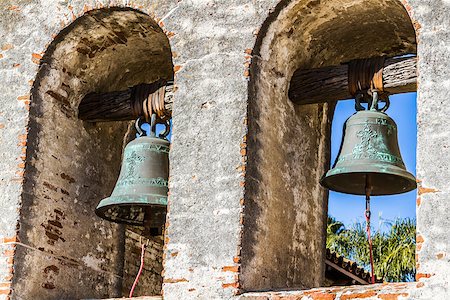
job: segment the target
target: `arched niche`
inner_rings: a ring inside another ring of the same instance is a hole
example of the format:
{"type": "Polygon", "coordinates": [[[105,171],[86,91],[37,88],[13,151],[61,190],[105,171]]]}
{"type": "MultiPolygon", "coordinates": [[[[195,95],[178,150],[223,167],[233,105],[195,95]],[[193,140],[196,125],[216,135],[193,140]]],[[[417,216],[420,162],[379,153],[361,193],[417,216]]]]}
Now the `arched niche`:
{"type": "MultiPolygon", "coordinates": [[[[23,193],[19,236],[21,243],[28,246],[18,248],[15,269],[13,298],[64,299],[105,298],[123,295],[122,287],[126,292],[136,273],[127,274],[127,260],[124,227],[95,217],[94,210],[100,199],[110,195],[119,173],[122,149],[129,122],[90,123],[79,120],[77,116],[80,102],[86,94],[126,90],[130,87],[144,83],[149,84],[160,79],[169,80],[173,78],[172,56],[168,40],[163,31],[150,16],[135,10],[124,8],[110,8],[91,11],[76,20],[58,34],[43,56],[38,74],[32,88],[28,139],[26,155],[25,183],[23,193]]],[[[160,274],[141,281],[142,292],[137,290],[135,294],[160,294],[162,279],[160,274]]],[[[162,272],[162,264],[159,260],[154,268],[162,272]]],[[[162,253],[162,246],[157,250],[162,253]]]]}
{"type": "Polygon", "coordinates": [[[294,288],[301,289],[321,286],[324,276],[325,238],[328,192],[319,185],[319,180],[330,165],[330,135],[334,104],[328,103],[297,106],[288,99],[288,91],[292,74],[297,70],[337,65],[359,58],[367,58],[384,55],[390,57],[416,52],[415,32],[407,12],[399,0],[347,0],[309,1],[299,0],[280,3],[266,21],[261,29],[253,52],[248,113],[248,161],[246,177],[246,191],[244,215],[244,228],[242,241],[240,285],[243,290],[248,291],[294,288]]]}

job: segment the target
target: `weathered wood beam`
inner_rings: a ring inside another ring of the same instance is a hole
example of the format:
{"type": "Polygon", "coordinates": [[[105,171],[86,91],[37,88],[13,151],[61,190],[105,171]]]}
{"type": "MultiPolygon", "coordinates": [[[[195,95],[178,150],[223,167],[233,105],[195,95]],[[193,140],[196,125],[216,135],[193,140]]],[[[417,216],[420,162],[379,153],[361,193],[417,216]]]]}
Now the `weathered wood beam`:
{"type": "MultiPolygon", "coordinates": [[[[339,100],[352,98],[348,90],[348,65],[340,65],[321,68],[304,70],[300,69],[294,72],[290,83],[289,94],[290,100],[297,104],[308,104],[330,102],[339,100]]],[[[384,89],[391,94],[403,93],[416,91],[417,87],[417,57],[403,57],[401,58],[392,58],[386,59],[383,72],[383,79],[384,89]]]]}
{"type": "MultiPolygon", "coordinates": [[[[124,91],[120,91],[105,93],[92,93],[85,96],[81,102],[78,109],[78,117],[79,119],[91,122],[116,121],[131,120],[135,119],[132,108],[132,104],[134,100],[136,87],[132,87],[124,91]]],[[[171,115],[173,100],[173,85],[167,85],[164,102],[165,102],[165,108],[167,115],[171,115]]],[[[151,86],[154,84],[150,84],[147,86],[151,86]]]]}

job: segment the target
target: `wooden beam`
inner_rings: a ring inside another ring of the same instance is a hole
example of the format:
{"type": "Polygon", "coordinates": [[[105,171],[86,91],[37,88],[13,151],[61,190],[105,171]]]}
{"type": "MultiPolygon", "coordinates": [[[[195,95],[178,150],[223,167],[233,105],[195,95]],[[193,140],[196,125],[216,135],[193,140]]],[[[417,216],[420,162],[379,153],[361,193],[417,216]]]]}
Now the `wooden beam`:
{"type": "MultiPolygon", "coordinates": [[[[340,65],[321,68],[304,70],[300,69],[294,72],[290,83],[289,94],[290,100],[297,104],[308,104],[330,102],[339,100],[352,98],[348,90],[348,65],[340,65]]],[[[401,58],[392,58],[386,59],[383,72],[383,81],[384,89],[392,94],[411,92],[417,91],[417,57],[403,57],[401,58]]]]}
{"type": "MultiPolygon", "coordinates": [[[[120,91],[105,93],[92,93],[85,96],[81,102],[78,109],[78,118],[87,121],[92,122],[115,121],[132,120],[136,118],[133,113],[132,104],[134,100],[133,97],[137,97],[135,92],[137,85],[124,91],[120,91]]],[[[165,108],[167,115],[171,115],[173,102],[173,97],[174,85],[167,85],[164,102],[165,102],[165,108]]],[[[154,85],[156,84],[149,84],[148,86],[151,90],[155,90],[154,85]]]]}

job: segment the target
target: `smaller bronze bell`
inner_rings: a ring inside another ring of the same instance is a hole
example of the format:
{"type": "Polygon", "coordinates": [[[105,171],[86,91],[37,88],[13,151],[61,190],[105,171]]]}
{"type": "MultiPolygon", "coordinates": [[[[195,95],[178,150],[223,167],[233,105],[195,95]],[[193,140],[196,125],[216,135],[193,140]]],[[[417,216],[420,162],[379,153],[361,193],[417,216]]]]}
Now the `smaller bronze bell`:
{"type": "MultiPolygon", "coordinates": [[[[169,132],[166,125],[166,133],[157,138],[152,130],[152,136],[141,136],[132,141],[125,147],[123,157],[122,165],[119,177],[111,196],[100,201],[95,211],[98,216],[107,220],[118,223],[123,223],[131,225],[146,226],[153,228],[159,228],[165,224],[167,202],[168,184],[169,161],[168,156],[170,143],[164,137],[169,132]]],[[[140,131],[138,118],[136,128],[140,131]]]]}
{"type": "Polygon", "coordinates": [[[368,182],[370,181],[371,195],[389,195],[407,192],[416,188],[416,181],[413,175],[407,171],[402,159],[397,140],[397,127],[394,121],[384,112],[389,104],[388,99],[386,106],[379,111],[377,103],[378,99],[373,98],[375,103],[370,110],[357,112],[348,119],[344,126],[344,134],[338,157],[332,169],[327,172],[320,182],[323,186],[337,192],[360,195],[365,195],[368,182]]]}

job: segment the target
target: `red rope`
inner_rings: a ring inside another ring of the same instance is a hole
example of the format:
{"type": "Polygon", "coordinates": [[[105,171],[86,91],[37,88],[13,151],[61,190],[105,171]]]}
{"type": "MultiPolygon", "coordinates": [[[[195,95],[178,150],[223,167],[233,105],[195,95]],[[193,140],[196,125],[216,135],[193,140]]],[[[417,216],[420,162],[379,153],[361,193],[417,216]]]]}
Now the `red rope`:
{"type": "Polygon", "coordinates": [[[372,245],[371,233],[370,226],[370,210],[366,210],[366,215],[365,213],[367,226],[366,229],[368,237],[369,247],[370,260],[371,270],[371,283],[373,284],[375,283],[374,270],[373,254],[372,245]]]}
{"type": "Polygon", "coordinates": [[[144,257],[146,245],[145,244],[141,244],[141,264],[138,273],[131,289],[129,294],[129,298],[131,298],[133,297],[133,293],[136,286],[138,282],[144,266],[144,257]]]}

